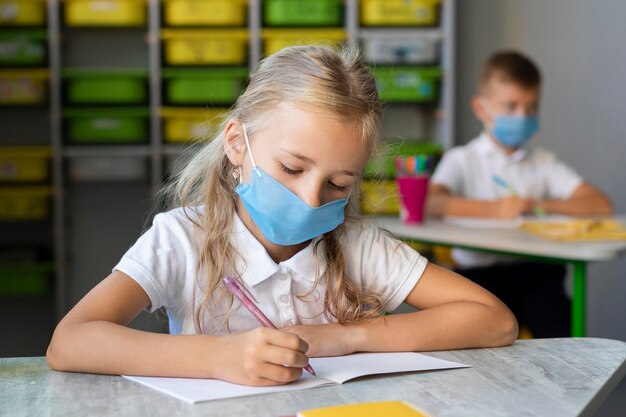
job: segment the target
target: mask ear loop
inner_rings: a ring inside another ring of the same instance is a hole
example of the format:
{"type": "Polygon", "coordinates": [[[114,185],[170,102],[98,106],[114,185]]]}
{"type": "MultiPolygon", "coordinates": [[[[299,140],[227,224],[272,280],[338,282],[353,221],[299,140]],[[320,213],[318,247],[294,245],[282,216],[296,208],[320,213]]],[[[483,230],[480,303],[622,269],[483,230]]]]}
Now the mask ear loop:
{"type": "MultiPolygon", "coordinates": [[[[244,138],[247,147],[247,151],[250,157],[253,167],[256,168],[257,166],[251,150],[251,146],[250,145],[246,127],[245,123],[242,123],[244,138]]],[[[240,176],[240,184],[244,183],[243,182],[243,176],[240,176]]],[[[254,169],[253,172],[255,172],[254,169]]]]}

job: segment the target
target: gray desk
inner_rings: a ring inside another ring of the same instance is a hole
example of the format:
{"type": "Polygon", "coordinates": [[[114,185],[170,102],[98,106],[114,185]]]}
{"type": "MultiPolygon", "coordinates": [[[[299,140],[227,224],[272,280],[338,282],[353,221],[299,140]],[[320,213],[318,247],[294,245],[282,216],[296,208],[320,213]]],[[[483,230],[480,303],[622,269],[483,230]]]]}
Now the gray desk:
{"type": "Polygon", "coordinates": [[[296,414],[298,410],[336,404],[383,400],[403,399],[437,416],[588,416],[594,412],[626,373],[626,342],[590,338],[586,339],[539,339],[518,341],[513,345],[505,348],[464,350],[428,353],[439,358],[470,364],[473,368],[367,377],[337,386],[209,402],[192,405],[117,376],[63,373],[48,370],[44,358],[20,358],[0,359],[0,415],[13,417],[30,416],[145,416],[149,417],[196,416],[278,417],[296,414]]]}
{"type": "MultiPolygon", "coordinates": [[[[552,241],[540,238],[517,228],[472,228],[462,227],[436,219],[430,218],[420,225],[404,225],[396,215],[392,217],[372,217],[373,221],[402,239],[429,244],[458,247],[491,253],[517,256],[549,262],[573,265],[572,336],[581,337],[586,336],[586,267],[588,262],[612,260],[626,252],[626,241],[564,242],[552,241]]],[[[626,216],[621,215],[615,218],[626,225],[626,216]]]]}

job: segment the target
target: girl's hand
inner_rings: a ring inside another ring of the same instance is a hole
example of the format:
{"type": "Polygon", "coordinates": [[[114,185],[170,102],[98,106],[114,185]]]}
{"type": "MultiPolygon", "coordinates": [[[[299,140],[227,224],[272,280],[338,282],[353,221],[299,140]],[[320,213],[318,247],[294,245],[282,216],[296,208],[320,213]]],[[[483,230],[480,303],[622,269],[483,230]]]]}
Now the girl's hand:
{"type": "Polygon", "coordinates": [[[214,377],[220,379],[239,384],[254,386],[264,386],[283,385],[296,380],[301,376],[303,367],[308,366],[308,358],[305,353],[308,348],[307,344],[295,334],[273,329],[261,327],[250,331],[219,337],[220,341],[218,347],[223,354],[219,356],[214,377]]]}
{"type": "Polygon", "coordinates": [[[356,341],[358,325],[323,324],[317,325],[302,325],[287,327],[280,330],[292,333],[297,335],[307,343],[309,347],[307,354],[310,357],[316,357],[337,356],[346,355],[354,352],[353,346],[352,342],[356,341]]]}

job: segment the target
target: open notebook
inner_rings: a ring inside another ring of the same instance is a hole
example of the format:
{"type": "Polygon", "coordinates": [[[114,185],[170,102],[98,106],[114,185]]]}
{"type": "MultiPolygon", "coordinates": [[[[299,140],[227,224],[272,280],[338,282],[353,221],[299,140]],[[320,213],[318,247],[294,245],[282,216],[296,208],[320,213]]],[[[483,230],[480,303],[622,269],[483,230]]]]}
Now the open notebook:
{"type": "Polygon", "coordinates": [[[485,218],[467,217],[445,216],[443,219],[444,222],[450,224],[460,227],[472,229],[511,229],[520,227],[524,221],[524,217],[517,217],[513,219],[499,219],[485,218]]]}
{"type": "Polygon", "coordinates": [[[443,360],[412,352],[391,353],[361,353],[337,357],[319,358],[310,358],[310,364],[315,370],[318,376],[314,377],[305,372],[300,379],[288,385],[269,387],[253,387],[235,384],[213,379],[173,378],[125,376],[124,377],[142,384],[190,403],[194,403],[212,400],[304,389],[323,386],[341,384],[351,379],[367,375],[414,371],[420,371],[469,367],[469,365],[443,360]]]}

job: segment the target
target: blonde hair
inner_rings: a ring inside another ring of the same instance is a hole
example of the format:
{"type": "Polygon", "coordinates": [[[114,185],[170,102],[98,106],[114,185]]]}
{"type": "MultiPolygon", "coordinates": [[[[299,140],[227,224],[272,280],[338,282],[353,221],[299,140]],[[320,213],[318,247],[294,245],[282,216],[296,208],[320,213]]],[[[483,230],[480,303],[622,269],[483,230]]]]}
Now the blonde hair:
{"type": "MultiPolygon", "coordinates": [[[[204,207],[195,211],[193,220],[202,232],[202,244],[197,265],[193,299],[194,323],[197,332],[203,332],[206,314],[224,275],[235,270],[237,258],[243,258],[231,244],[231,233],[238,197],[234,190],[238,183],[232,174],[235,168],[226,156],[223,146],[224,132],[227,120],[234,118],[245,123],[250,134],[260,123],[260,119],[280,103],[290,103],[304,110],[331,114],[355,124],[365,149],[371,153],[377,149],[380,136],[381,105],[377,94],[375,80],[360,58],[359,50],[352,48],[345,48],[338,52],[328,47],[316,46],[295,46],[284,49],[262,61],[257,71],[252,74],[247,87],[224,120],[213,140],[196,151],[191,159],[160,192],[160,196],[167,199],[167,208],[181,207],[185,210],[204,207]],[[195,301],[200,290],[199,302],[195,301]]],[[[315,262],[318,266],[314,289],[323,275],[326,283],[323,314],[328,318],[334,317],[340,324],[381,314],[383,304],[378,296],[356,284],[346,276],[344,255],[339,241],[345,230],[344,224],[317,240],[314,249],[315,262]],[[322,241],[326,265],[325,271],[319,272],[319,248],[322,241]]],[[[356,183],[345,213],[347,222],[358,217],[359,187],[356,183]]]]}

